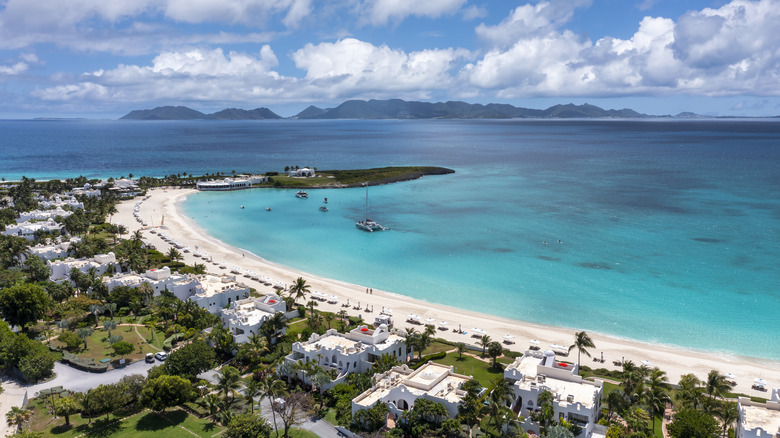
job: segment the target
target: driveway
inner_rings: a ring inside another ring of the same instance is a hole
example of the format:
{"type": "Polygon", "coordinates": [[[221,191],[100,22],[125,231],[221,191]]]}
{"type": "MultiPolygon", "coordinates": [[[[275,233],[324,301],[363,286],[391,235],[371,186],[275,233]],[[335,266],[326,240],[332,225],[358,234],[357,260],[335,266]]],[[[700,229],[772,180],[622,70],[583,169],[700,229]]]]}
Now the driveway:
{"type": "Polygon", "coordinates": [[[163,363],[157,360],[153,363],[147,363],[142,359],[122,368],[114,369],[101,373],[92,373],[81,371],[56,361],[54,368],[54,372],[56,376],[53,380],[38,384],[25,387],[28,391],[28,397],[32,397],[41,390],[57,386],[61,386],[65,389],[75,392],[85,392],[102,384],[116,383],[123,377],[135,374],[147,375],[148,370],[154,366],[163,363]]]}

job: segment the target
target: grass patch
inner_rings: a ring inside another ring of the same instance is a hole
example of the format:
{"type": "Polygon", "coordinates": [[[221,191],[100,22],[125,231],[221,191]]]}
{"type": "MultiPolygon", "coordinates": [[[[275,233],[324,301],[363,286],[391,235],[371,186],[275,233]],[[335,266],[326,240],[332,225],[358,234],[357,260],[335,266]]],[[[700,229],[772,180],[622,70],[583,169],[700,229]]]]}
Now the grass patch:
{"type": "MultiPolygon", "coordinates": [[[[297,428],[291,428],[288,435],[292,438],[318,438],[318,436],[312,432],[305,430],[297,428]]],[[[281,437],[283,436],[283,432],[281,429],[278,436],[272,431],[271,435],[272,437],[276,436],[281,437]]]]}
{"type": "Polygon", "coordinates": [[[492,364],[467,355],[463,355],[462,359],[459,359],[457,354],[449,354],[444,358],[434,362],[454,367],[454,371],[460,374],[473,376],[483,387],[488,387],[492,381],[499,377],[503,376],[503,368],[492,368],[492,364]]]}
{"type": "Polygon", "coordinates": [[[423,356],[424,356],[445,351],[453,350],[453,346],[436,341],[433,341],[423,352],[423,356]]]}

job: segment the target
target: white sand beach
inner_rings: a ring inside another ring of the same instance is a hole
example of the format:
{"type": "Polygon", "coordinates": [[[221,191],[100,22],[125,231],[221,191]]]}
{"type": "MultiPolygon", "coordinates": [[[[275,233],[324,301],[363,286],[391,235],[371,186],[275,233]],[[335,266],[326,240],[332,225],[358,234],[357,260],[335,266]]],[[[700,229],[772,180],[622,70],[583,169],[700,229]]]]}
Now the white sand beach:
{"type": "MultiPolygon", "coordinates": [[[[357,285],[318,276],[267,261],[250,253],[226,244],[212,237],[179,211],[178,205],[188,196],[198,192],[193,189],[153,189],[140,206],[140,216],[146,220],[153,218],[156,226],[164,215],[165,233],[181,243],[213,257],[213,261],[246,269],[289,285],[298,277],[304,277],[312,290],[339,297],[339,304],[321,303],[317,309],[336,312],[347,309],[350,314],[360,314],[370,323],[383,308],[391,308],[396,327],[404,328],[412,326],[405,322],[409,314],[419,315],[424,323],[427,318],[447,322],[448,331],[437,331],[437,336],[454,341],[476,344],[472,328],[483,329],[493,340],[501,341],[509,334],[516,343],[508,347],[522,352],[529,347],[531,340],[538,340],[540,348],[547,349],[552,344],[567,346],[572,344],[575,330],[528,323],[427,302],[375,289],[370,295],[365,292],[371,285],[357,285]],[[374,309],[371,313],[352,309],[359,303],[363,309],[367,304],[374,309]],[[469,334],[462,335],[452,331],[459,326],[469,334]],[[342,307],[349,299],[350,307],[342,307]]],[[[702,380],[711,369],[735,375],[737,384],[734,391],[757,396],[768,397],[770,393],[750,389],[755,378],[766,379],[769,388],[780,386],[780,362],[764,359],[689,350],[657,344],[622,339],[598,333],[588,332],[597,347],[589,350],[594,357],[600,357],[602,352],[606,361],[600,364],[583,355],[582,365],[615,369],[614,360],[631,360],[638,364],[648,361],[650,367],[658,367],[668,373],[670,383],[676,383],[683,374],[694,373],[702,380]]],[[[140,198],[125,202],[118,206],[119,213],[113,216],[113,222],[125,225],[130,233],[143,227],[133,217],[133,207],[140,198]]],[[[144,239],[166,253],[171,246],[147,229],[143,231],[144,239]]],[[[263,293],[273,292],[273,288],[241,276],[242,281],[263,293]]],[[[221,269],[216,265],[207,263],[207,272],[217,274],[222,273],[229,274],[229,269],[221,269]]],[[[189,252],[183,256],[187,264],[204,263],[189,252]]],[[[568,360],[577,360],[576,353],[572,352],[568,360]]],[[[576,328],[576,319],[566,323],[576,328]]]]}

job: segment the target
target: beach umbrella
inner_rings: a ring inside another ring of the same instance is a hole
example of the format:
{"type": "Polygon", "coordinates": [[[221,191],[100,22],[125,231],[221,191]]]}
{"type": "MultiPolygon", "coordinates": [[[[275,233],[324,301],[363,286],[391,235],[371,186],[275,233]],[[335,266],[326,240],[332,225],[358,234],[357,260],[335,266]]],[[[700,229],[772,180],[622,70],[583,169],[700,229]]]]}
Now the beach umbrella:
{"type": "Polygon", "coordinates": [[[483,330],[478,328],[472,328],[471,330],[476,333],[480,334],[484,334],[487,333],[483,330]]]}
{"type": "Polygon", "coordinates": [[[392,309],[388,307],[386,308],[384,308],[384,313],[387,314],[392,314],[392,309]]]}
{"type": "Polygon", "coordinates": [[[530,343],[534,345],[537,345],[541,342],[537,341],[539,340],[534,339],[530,340],[530,343]]]}
{"type": "Polygon", "coordinates": [[[550,347],[554,350],[569,350],[564,346],[556,344],[550,344],[550,347]]]}
{"type": "Polygon", "coordinates": [[[445,321],[440,321],[438,325],[441,326],[447,326],[448,323],[445,321]]]}
{"type": "Polygon", "coordinates": [[[642,364],[649,367],[651,364],[649,360],[645,360],[641,361],[642,364]]]}
{"type": "Polygon", "coordinates": [[[732,373],[728,373],[724,376],[728,379],[732,380],[736,380],[737,378],[737,376],[732,373]]]}
{"type": "Polygon", "coordinates": [[[767,384],[767,382],[762,378],[756,378],[754,381],[755,384],[763,386],[767,384]]]}
{"type": "Polygon", "coordinates": [[[504,335],[504,339],[512,339],[515,337],[509,334],[505,334],[507,335],[504,335]]]}
{"type": "Polygon", "coordinates": [[[435,318],[431,317],[430,317],[425,320],[428,323],[433,323],[435,322],[435,318]]]}

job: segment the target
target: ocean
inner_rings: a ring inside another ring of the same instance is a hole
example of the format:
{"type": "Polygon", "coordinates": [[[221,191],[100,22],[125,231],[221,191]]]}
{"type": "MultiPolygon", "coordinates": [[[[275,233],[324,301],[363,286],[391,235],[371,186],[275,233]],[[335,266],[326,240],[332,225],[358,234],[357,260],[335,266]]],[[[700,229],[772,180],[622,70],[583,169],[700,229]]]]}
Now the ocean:
{"type": "Polygon", "coordinates": [[[312,166],[322,170],[407,165],[450,166],[457,173],[368,188],[368,215],[392,230],[379,233],[360,232],[353,224],[364,215],[366,189],[310,190],[310,200],[297,199],[293,190],[257,189],[225,193],[197,193],[184,204],[185,213],[217,238],[273,261],[316,274],[434,302],[522,320],[707,351],[780,359],[776,335],[780,330],[780,186],[780,122],[769,120],[624,120],[194,121],[158,122],[102,121],[0,121],[0,175],[6,179],[84,176],[96,177],[182,173],[281,171],[286,165],[312,166]],[[317,210],[327,196],[329,212],[317,210]]]}

